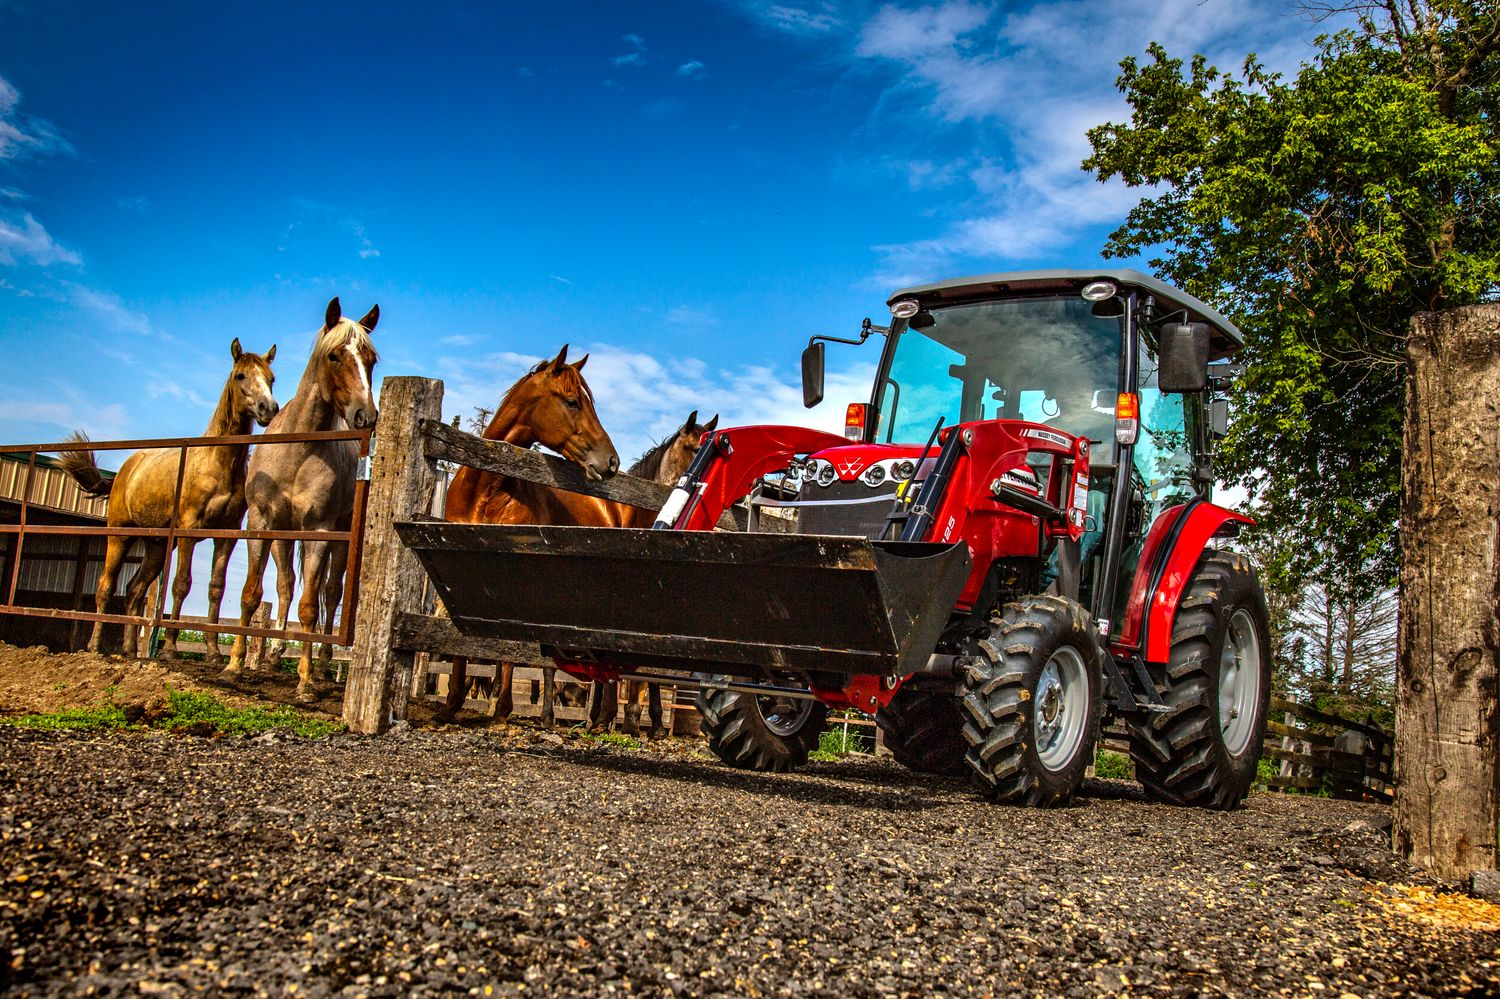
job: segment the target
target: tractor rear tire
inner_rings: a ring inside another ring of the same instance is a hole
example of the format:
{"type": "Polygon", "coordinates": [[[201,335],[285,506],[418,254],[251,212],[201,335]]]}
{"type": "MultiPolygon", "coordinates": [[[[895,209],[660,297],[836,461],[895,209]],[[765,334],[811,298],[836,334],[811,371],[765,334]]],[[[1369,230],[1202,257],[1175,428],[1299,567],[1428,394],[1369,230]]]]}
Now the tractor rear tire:
{"type": "Polygon", "coordinates": [[[884,736],[884,744],[898,763],[916,772],[960,777],[970,772],[965,757],[968,747],[963,735],[963,715],[959,698],[950,690],[919,687],[909,683],[897,690],[890,703],[876,713],[876,722],[884,736]]]}
{"type": "Polygon", "coordinates": [[[721,761],[736,768],[760,771],[784,772],[806,764],[809,752],[817,746],[827,720],[827,706],[816,700],[787,698],[700,687],[697,700],[702,732],[708,738],[709,747],[721,761]]]}
{"type": "Polygon", "coordinates": [[[1170,710],[1127,720],[1136,774],[1150,798],[1167,803],[1223,810],[1235,807],[1247,794],[1255,778],[1262,751],[1271,680],[1268,614],[1262,587],[1250,563],[1240,555],[1208,549],[1200,559],[1177,612],[1166,672],[1169,687],[1161,693],[1170,710]]]}
{"type": "Polygon", "coordinates": [[[963,735],[968,746],[966,760],[983,793],[996,802],[1042,807],[1062,806],[1075,795],[1091,762],[1102,709],[1102,655],[1089,615],[1077,601],[1051,595],[1034,595],[1006,605],[985,639],[979,640],[963,677],[963,735]]]}

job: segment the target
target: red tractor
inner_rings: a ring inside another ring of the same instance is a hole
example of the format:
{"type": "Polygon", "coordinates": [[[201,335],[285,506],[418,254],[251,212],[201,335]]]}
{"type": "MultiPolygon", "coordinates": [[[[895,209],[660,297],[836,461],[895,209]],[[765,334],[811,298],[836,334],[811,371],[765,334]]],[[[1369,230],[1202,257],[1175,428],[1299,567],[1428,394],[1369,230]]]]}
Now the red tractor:
{"type": "MultiPolygon", "coordinates": [[[[873,712],[896,759],[916,771],[972,775],[994,801],[1046,806],[1066,803],[1080,786],[1103,719],[1124,719],[1138,778],[1153,799],[1227,809],[1248,793],[1261,753],[1270,682],[1268,611],[1255,571],[1245,558],[1214,546],[1251,521],[1210,502],[1212,446],[1228,419],[1221,392],[1235,371],[1224,359],[1243,345],[1236,327],[1199,300],[1139,272],[1050,270],[989,275],[909,288],[890,297],[890,326],[864,325],[856,344],[878,333],[885,342],[870,400],[848,407],[845,437],[793,426],[749,426],[710,433],[651,530],[409,523],[398,528],[429,570],[456,626],[469,633],[536,642],[564,668],[587,678],[699,676],[702,727],[716,755],[733,766],[780,771],[806,762],[832,707],[873,712]],[[722,514],[735,505],[747,511],[745,532],[715,531],[722,514]]],[[[802,358],[805,404],[822,399],[824,337],[814,337],[802,358]]]]}

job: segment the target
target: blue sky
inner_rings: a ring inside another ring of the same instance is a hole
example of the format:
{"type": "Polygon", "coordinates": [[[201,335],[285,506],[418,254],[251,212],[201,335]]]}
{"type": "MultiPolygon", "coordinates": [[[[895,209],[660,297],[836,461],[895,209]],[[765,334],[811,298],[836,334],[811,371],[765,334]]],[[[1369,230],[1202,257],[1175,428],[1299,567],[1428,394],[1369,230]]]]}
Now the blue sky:
{"type": "Polygon", "coordinates": [[[836,425],[844,402],[865,398],[876,349],[832,348],[829,403],[812,415],[800,409],[797,354],[812,332],[851,334],[897,285],[961,274],[1091,262],[1136,195],[1080,173],[1085,128],[1125,114],[1112,84],[1119,60],[1157,38],[1182,57],[1201,50],[1228,67],[1253,49],[1274,66],[1295,68],[1319,27],[1268,0],[1135,0],[1026,3],[688,2],[121,4],[0,0],[0,441],[57,440],[76,427],[99,439],[199,433],[228,370],[231,337],[260,352],[278,342],[279,391],[290,393],[330,295],[355,316],[380,303],[380,375],[421,374],[445,379],[448,414],[492,404],[531,362],[570,341],[574,358],[587,349],[600,415],[627,461],[695,408],[734,423],[806,421],[836,425]]]}

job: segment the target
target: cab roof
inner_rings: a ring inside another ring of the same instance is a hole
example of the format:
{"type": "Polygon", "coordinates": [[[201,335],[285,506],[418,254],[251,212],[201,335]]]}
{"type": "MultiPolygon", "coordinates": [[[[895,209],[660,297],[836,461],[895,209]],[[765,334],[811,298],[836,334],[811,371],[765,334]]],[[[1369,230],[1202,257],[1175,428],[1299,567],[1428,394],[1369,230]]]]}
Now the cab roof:
{"type": "Polygon", "coordinates": [[[917,298],[925,307],[1001,298],[1018,293],[1077,292],[1094,280],[1109,280],[1122,288],[1135,288],[1151,295],[1159,305],[1158,314],[1185,309],[1190,320],[1207,323],[1214,333],[1215,356],[1230,353],[1244,347],[1244,337],[1229,320],[1199,299],[1156,278],[1133,269],[1048,269],[1008,272],[958,278],[902,289],[889,296],[888,304],[904,298],[917,298]]]}

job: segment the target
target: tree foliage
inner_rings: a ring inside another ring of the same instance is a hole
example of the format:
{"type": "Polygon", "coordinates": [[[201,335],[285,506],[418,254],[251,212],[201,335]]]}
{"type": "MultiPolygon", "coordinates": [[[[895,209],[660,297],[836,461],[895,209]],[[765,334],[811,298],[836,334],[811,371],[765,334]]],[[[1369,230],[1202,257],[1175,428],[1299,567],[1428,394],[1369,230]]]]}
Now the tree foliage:
{"type": "Polygon", "coordinates": [[[1236,419],[1221,454],[1220,476],[1247,487],[1262,518],[1297,537],[1290,570],[1306,575],[1326,553],[1338,571],[1320,574],[1327,583],[1365,597],[1392,583],[1395,574],[1406,331],[1414,313],[1495,298],[1500,280],[1500,207],[1497,123],[1500,119],[1500,23],[1493,1],[1392,0],[1343,8],[1358,13],[1360,27],[1319,38],[1316,55],[1291,80],[1269,73],[1252,54],[1237,74],[1219,71],[1199,55],[1184,63],[1153,42],[1145,62],[1126,58],[1117,82],[1132,111],[1129,123],[1100,125],[1089,132],[1094,154],[1083,165],[1099,177],[1151,188],[1105,247],[1109,256],[1151,255],[1151,268],[1230,315],[1247,336],[1249,372],[1236,388],[1236,419]]]}

